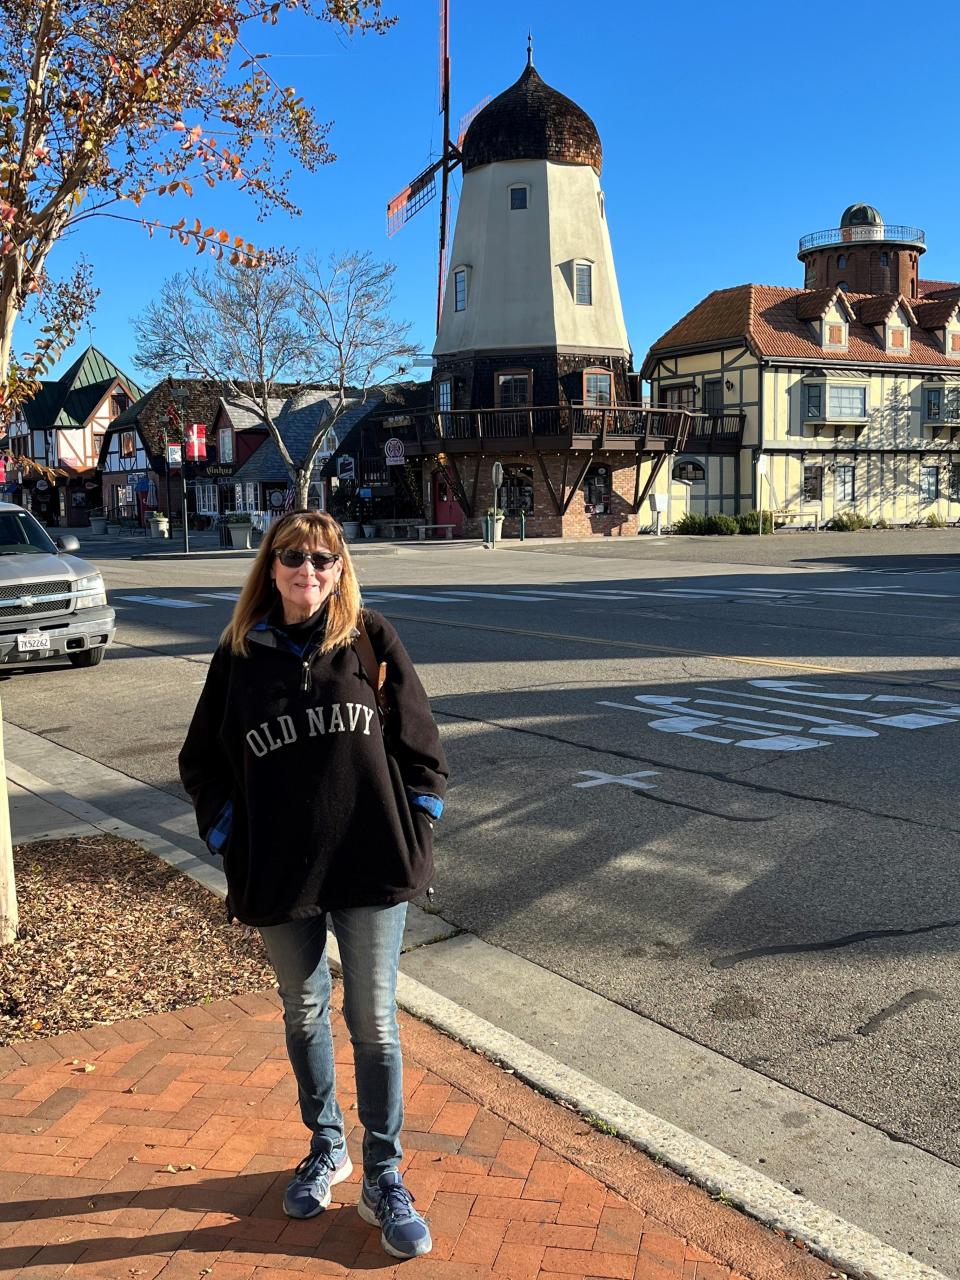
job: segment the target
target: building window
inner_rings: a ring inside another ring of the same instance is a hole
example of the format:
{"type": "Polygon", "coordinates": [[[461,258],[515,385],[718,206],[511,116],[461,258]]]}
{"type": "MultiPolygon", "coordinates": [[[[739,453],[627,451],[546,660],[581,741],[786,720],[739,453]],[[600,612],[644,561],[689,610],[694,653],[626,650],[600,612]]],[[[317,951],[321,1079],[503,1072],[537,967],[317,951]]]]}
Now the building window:
{"type": "Polygon", "coordinates": [[[950,488],[949,495],[951,500],[960,501],[960,463],[951,463],[950,470],[950,488]]]}
{"type": "Polygon", "coordinates": [[[922,466],[920,477],[920,497],[922,502],[936,502],[939,498],[939,468],[935,466],[922,466]]]}
{"type": "Polygon", "coordinates": [[[882,267],[887,267],[889,264],[889,254],[886,252],[881,252],[879,259],[879,265],[882,267]]]}
{"type": "Polygon", "coordinates": [[[120,449],[122,458],[129,459],[136,457],[136,433],[133,431],[123,431],[121,435],[120,449]]]}
{"type": "Polygon", "coordinates": [[[845,326],[841,323],[829,323],[827,326],[827,345],[835,347],[840,347],[846,345],[846,339],[845,326]]]}
{"type": "Polygon", "coordinates": [[[703,398],[702,409],[704,413],[717,416],[723,413],[723,384],[721,379],[708,379],[703,382],[703,398]]]}
{"type": "Polygon", "coordinates": [[[510,187],[510,210],[526,210],[528,206],[528,187],[524,185],[510,187]]]}
{"type": "Polygon", "coordinates": [[[675,385],[660,389],[660,406],[668,408],[690,410],[694,409],[696,388],[694,384],[675,385]]]}
{"type": "Polygon", "coordinates": [[[906,336],[906,331],[903,327],[889,328],[889,345],[891,349],[900,350],[906,350],[907,345],[906,336]]]}
{"type": "Polygon", "coordinates": [[[828,391],[828,414],[829,418],[862,419],[866,417],[866,387],[831,385],[828,391]]]}
{"type": "Polygon", "coordinates": [[[845,269],[847,265],[847,256],[843,254],[838,256],[837,263],[837,268],[841,270],[845,269]]]}
{"type": "Polygon", "coordinates": [[[196,511],[200,514],[212,515],[218,513],[217,488],[215,484],[198,482],[195,487],[196,511]]]}
{"type": "Polygon", "coordinates": [[[605,197],[603,191],[598,191],[597,195],[600,215],[602,220],[605,219],[605,197]]]}
{"type": "Polygon", "coordinates": [[[102,449],[104,437],[104,433],[94,433],[94,454],[98,460],[102,449]]]}
{"type": "Polygon", "coordinates": [[[960,388],[957,387],[947,388],[944,398],[944,415],[946,420],[952,422],[960,421],[960,388]]]}
{"type": "Polygon", "coordinates": [[[592,305],[592,265],[588,263],[575,263],[575,304],[588,306],[592,305]]]}
{"type": "Polygon", "coordinates": [[[838,284],[838,288],[845,293],[849,291],[849,284],[845,281],[840,281],[838,284]]]}
{"type": "Polygon", "coordinates": [[[462,268],[458,268],[454,274],[454,299],[455,311],[460,312],[464,311],[466,307],[467,295],[467,276],[466,269],[462,268]]]}
{"type": "Polygon", "coordinates": [[[584,376],[584,388],[583,399],[585,405],[594,406],[608,406],[612,404],[612,376],[610,372],[602,371],[585,371],[584,376]]]}
{"type": "Polygon", "coordinates": [[[823,416],[823,386],[819,384],[803,384],[803,419],[821,420],[823,416]]]}
{"type": "Polygon", "coordinates": [[[804,465],[803,472],[803,500],[810,502],[821,502],[823,495],[823,466],[818,464],[804,465]]]}
{"type": "Polygon", "coordinates": [[[501,503],[506,516],[519,516],[521,511],[527,516],[533,515],[534,508],[533,467],[507,466],[505,470],[504,481],[501,491],[501,503]]]}
{"type": "Polygon", "coordinates": [[[681,481],[692,484],[705,483],[705,467],[700,463],[691,459],[681,459],[674,466],[672,474],[674,480],[681,481]]]}
{"type": "Polygon", "coordinates": [[[257,510],[256,499],[256,482],[245,482],[245,511],[253,511],[257,510]]]}
{"type": "Polygon", "coordinates": [[[584,508],[586,513],[600,515],[609,514],[612,496],[612,478],[610,466],[593,464],[587,474],[582,485],[584,500],[584,508]]]}
{"type": "Polygon", "coordinates": [[[111,409],[110,413],[111,419],[115,418],[125,411],[131,402],[129,397],[126,392],[121,389],[116,389],[111,396],[111,409]]]}
{"type": "Polygon", "coordinates": [[[510,408],[530,404],[532,397],[532,371],[522,370],[501,373],[497,374],[496,389],[496,406],[502,408],[510,408]]]}
{"type": "Polygon", "coordinates": [[[853,465],[846,464],[836,466],[835,479],[835,500],[837,504],[855,502],[855,469],[853,465]]]}
{"type": "Polygon", "coordinates": [[[453,409],[453,386],[452,379],[443,379],[437,382],[437,407],[440,412],[447,412],[453,409]]]}
{"type": "Polygon", "coordinates": [[[943,407],[943,389],[926,388],[924,395],[924,420],[929,422],[941,420],[943,407]]]}
{"type": "Polygon", "coordinates": [[[233,432],[231,428],[221,428],[218,432],[218,459],[221,464],[233,464],[234,460],[234,445],[233,432]]]}

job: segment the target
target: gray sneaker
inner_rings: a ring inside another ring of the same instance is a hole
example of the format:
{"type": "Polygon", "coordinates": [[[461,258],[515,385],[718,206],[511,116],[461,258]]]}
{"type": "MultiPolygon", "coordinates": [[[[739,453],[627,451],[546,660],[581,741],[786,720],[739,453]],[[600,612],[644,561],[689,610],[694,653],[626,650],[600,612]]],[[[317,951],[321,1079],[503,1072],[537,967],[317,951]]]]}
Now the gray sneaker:
{"type": "Polygon", "coordinates": [[[282,1207],[286,1215],[292,1218],[305,1219],[315,1216],[327,1208],[331,1201],[331,1187],[349,1177],[353,1169],[352,1162],[345,1147],[335,1157],[325,1148],[311,1152],[298,1165],[284,1195],[282,1207]]]}

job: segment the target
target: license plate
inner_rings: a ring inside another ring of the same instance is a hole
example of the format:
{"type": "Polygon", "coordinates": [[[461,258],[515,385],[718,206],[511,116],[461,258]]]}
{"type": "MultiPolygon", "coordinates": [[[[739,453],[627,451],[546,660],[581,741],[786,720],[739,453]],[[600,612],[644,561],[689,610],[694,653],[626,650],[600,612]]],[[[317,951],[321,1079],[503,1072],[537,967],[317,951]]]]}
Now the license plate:
{"type": "Polygon", "coordinates": [[[18,651],[25,652],[41,651],[50,649],[50,639],[49,635],[43,634],[31,635],[18,635],[17,642],[18,651]]]}

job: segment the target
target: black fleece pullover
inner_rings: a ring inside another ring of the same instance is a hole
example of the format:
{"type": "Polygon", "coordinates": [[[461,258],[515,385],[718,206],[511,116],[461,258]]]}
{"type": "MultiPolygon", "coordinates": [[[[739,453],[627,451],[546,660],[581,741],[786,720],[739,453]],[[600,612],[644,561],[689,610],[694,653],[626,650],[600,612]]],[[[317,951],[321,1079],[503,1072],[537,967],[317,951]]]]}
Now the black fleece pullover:
{"type": "Polygon", "coordinates": [[[249,633],[249,657],[238,657],[222,646],[216,651],[179,759],[181,779],[193,801],[201,836],[205,837],[230,803],[234,814],[223,853],[230,915],[250,925],[270,925],[315,916],[332,909],[373,905],[394,905],[424,892],[433,874],[432,823],[417,798],[435,811],[446,789],[447,765],[423,687],[393,626],[377,612],[364,610],[364,623],[378,661],[386,662],[391,709],[387,727],[389,751],[385,750],[373,692],[354,645],[314,656],[280,629],[262,622],[249,633]]]}

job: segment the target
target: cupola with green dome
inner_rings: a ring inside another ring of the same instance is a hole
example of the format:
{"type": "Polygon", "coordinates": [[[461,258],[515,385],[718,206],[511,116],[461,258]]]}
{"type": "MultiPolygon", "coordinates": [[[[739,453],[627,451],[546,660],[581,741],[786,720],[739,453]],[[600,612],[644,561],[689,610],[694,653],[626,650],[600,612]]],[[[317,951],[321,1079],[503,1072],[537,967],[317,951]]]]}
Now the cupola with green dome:
{"type": "Polygon", "coordinates": [[[846,292],[875,294],[884,293],[901,294],[909,300],[918,297],[918,264],[920,255],[926,250],[925,233],[917,227],[885,223],[879,211],[872,205],[859,202],[850,205],[842,212],[839,227],[809,234],[800,240],[798,257],[805,267],[804,287],[810,289],[839,287],[846,292]]]}

